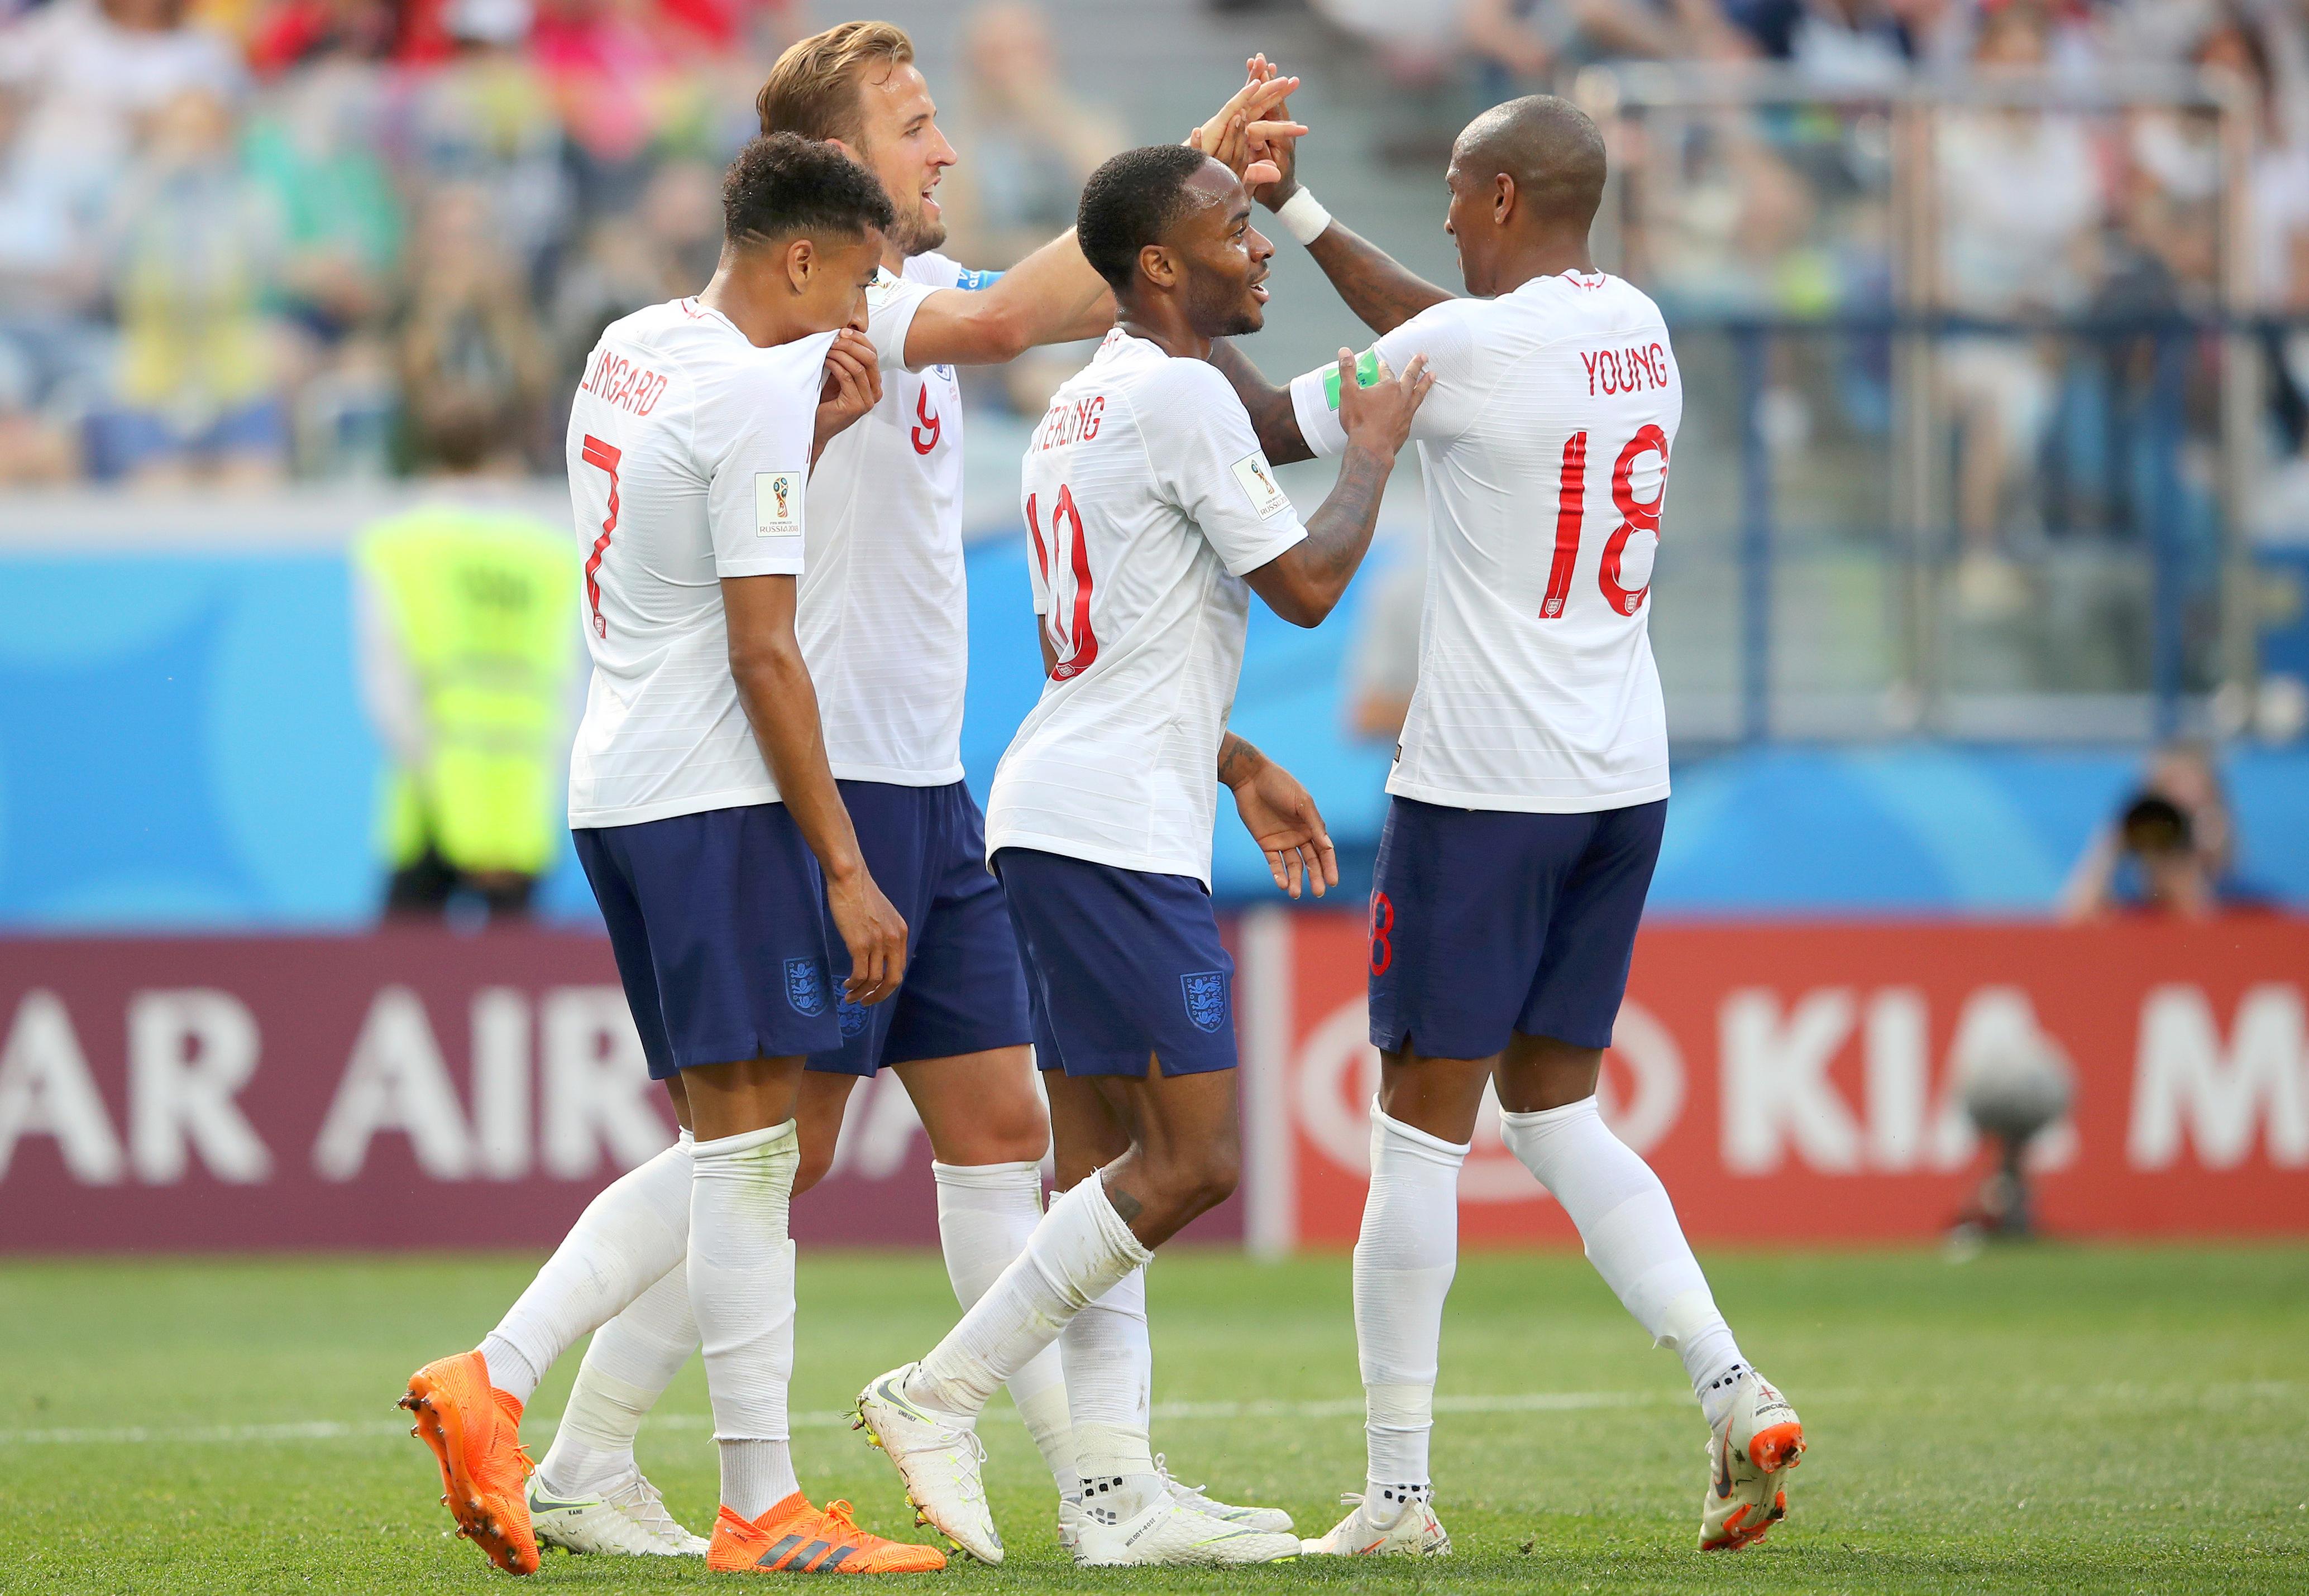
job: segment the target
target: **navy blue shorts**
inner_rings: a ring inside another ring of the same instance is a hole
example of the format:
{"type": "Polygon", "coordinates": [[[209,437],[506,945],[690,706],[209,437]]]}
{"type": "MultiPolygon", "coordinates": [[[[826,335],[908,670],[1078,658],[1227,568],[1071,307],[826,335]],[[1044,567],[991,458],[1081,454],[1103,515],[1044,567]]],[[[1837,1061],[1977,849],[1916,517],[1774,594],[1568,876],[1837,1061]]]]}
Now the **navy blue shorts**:
{"type": "Polygon", "coordinates": [[[1007,847],[994,855],[1020,948],[1025,956],[1038,1065],[1073,1075],[1146,1075],[1151,1053],[1165,1075],[1235,1069],[1238,1063],[1231,998],[1233,962],[1221,943],[1210,894],[1194,877],[1131,871],[1033,850],[1007,847]]]}
{"type": "Polygon", "coordinates": [[[1660,846],[1666,801],[1575,815],[1457,809],[1394,797],[1379,840],[1371,912],[1369,1005],[1371,1041],[1383,1052],[1409,1048],[1423,1057],[1478,1059],[1501,1052],[1513,1031],[1596,1049],[1608,1047],[1630,971],[1633,943],[1660,846]]]}
{"type": "Polygon", "coordinates": [[[798,1057],[840,1045],[835,984],[830,978],[821,871],[784,806],[773,803],[712,810],[628,825],[573,830],[576,851],[602,912],[625,991],[654,1079],[666,1079],[683,1069],[765,1057],[798,1057]]]}
{"type": "MultiPolygon", "coordinates": [[[[1025,1045],[1033,1040],[1025,977],[1001,884],[986,868],[982,815],[964,782],[929,788],[844,780],[838,782],[869,872],[908,927],[908,962],[897,993],[870,1008],[839,1000],[840,1048],[809,1057],[809,1069],[868,1076],[881,1066],[1025,1045]]],[[[828,919],[833,988],[838,995],[851,971],[847,950],[828,919]]]]}

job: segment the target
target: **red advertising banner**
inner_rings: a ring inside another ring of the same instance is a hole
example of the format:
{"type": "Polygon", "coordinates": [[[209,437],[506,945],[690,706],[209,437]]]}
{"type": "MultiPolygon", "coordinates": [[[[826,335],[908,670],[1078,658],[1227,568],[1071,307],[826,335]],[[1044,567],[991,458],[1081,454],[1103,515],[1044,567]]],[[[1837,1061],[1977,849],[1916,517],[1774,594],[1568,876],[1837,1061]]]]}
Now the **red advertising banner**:
{"type": "MultiPolygon", "coordinates": [[[[1647,928],[1601,1094],[1616,1129],[1659,1169],[1693,1235],[1736,1242],[1924,1239],[1945,1229],[1975,1187],[1985,1159],[1955,1091],[1967,1071],[2049,1057],[2074,1078],[2075,1109],[2036,1148],[2040,1221],[2070,1235],[2309,1234],[2309,922],[2270,918],[2201,926],[1752,925],[1647,928]]],[[[0,940],[0,1252],[209,1248],[550,1246],[599,1187],[670,1139],[670,1112],[646,1074],[604,940],[577,933],[393,930],[350,936],[0,940]]],[[[1196,1225],[1197,1239],[1245,1236],[1261,1250],[1350,1244],[1359,1225],[1376,1057],[1365,1039],[1363,927],[1337,913],[1261,910],[1230,924],[1245,1069],[1244,1196],[1196,1225]]],[[[932,1244],[937,1236],[927,1143],[904,1091],[887,1073],[855,1091],[833,1174],[795,1204],[795,1232],[807,1242],[932,1244]]],[[[1474,1243],[1570,1242],[1570,1225],[1501,1144],[1488,1110],[1462,1179],[1462,1234],[1474,1243]]]]}
{"type": "MultiPolygon", "coordinates": [[[[1922,1239],[1946,1229],[1974,1190],[1986,1160],[1956,1091],[1966,1073],[2050,1057],[2074,1078],[2073,1112],[2039,1138],[2031,1155],[2042,1226],[2075,1236],[2309,1233],[2309,1044],[2304,1041],[2309,921],[2259,916],[2204,925],[2140,922],[2086,927],[1979,924],[1735,925],[1647,927],[1641,935],[1600,1094],[1607,1118],[1661,1173],[1691,1233],[1725,1242],[1922,1239]]],[[[1258,1065],[1250,1089],[1251,1243],[1261,1249],[1353,1243],[1367,1182],[1368,1111],[1379,1073],[1365,1026],[1366,928],[1345,915],[1258,913],[1242,926],[1239,1007],[1258,1065]]],[[[1462,1236],[1474,1242],[1571,1242],[1572,1227],[1500,1143],[1490,1100],[1460,1184],[1462,1236]]]]}
{"type": "MultiPolygon", "coordinates": [[[[497,929],[470,938],[427,927],[343,936],[0,940],[0,1252],[305,1247],[544,1247],[555,1243],[601,1186],[670,1143],[675,1126],[663,1091],[650,1082],[605,938],[575,933],[497,929]]],[[[937,1232],[927,1146],[904,1091],[886,1074],[854,1093],[835,1172],[795,1205],[795,1231],[803,1240],[935,1243],[937,1232]]]]}

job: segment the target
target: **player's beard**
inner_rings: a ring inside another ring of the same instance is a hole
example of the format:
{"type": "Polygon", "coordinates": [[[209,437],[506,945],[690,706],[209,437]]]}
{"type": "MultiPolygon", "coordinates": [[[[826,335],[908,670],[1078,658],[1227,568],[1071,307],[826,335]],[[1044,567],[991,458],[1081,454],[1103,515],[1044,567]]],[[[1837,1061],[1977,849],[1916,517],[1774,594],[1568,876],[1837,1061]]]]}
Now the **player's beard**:
{"type": "Polygon", "coordinates": [[[910,258],[936,249],[947,240],[947,231],[942,219],[933,219],[930,213],[928,202],[918,196],[912,207],[898,210],[891,234],[902,254],[910,258]]]}

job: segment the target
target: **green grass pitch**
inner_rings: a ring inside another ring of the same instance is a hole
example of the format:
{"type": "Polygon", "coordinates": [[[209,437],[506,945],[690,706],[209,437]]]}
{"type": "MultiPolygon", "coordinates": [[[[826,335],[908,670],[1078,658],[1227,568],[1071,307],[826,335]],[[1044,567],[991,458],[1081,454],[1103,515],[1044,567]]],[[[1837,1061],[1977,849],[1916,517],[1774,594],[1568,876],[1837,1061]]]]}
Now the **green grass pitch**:
{"type": "MultiPolygon", "coordinates": [[[[982,1591],[1232,1590],[2309,1591],[2309,1248],[2114,1249],[2042,1246],[1950,1265],[1930,1252],[1711,1255],[1717,1292],[1750,1352],[1800,1406],[1812,1446],[1791,1488],[1792,1517],[1760,1549],[1705,1556],[1692,1549],[1705,1468],[1700,1425],[1673,1358],[1652,1350],[1577,1255],[1474,1255],[1463,1261],[1447,1315],[1435,1460],[1440,1511],[1459,1549],[1450,1563],[1304,1562],[1234,1573],[1078,1573],[1056,1553],[1048,1478],[1007,1405],[986,1417],[990,1484],[1011,1556],[999,1570],[957,1563],[941,1580],[982,1591]]],[[[446,1538],[433,1463],[391,1405],[411,1367],[476,1341],[528,1277],[529,1259],[399,1258],[0,1264],[0,1592],[447,1591],[506,1587],[470,1546],[446,1538]]],[[[1284,1505],[1310,1534],[1327,1528],[1362,1460],[1346,1259],[1329,1255],[1275,1266],[1189,1250],[1157,1262],[1152,1275],[1159,1448],[1224,1497],[1284,1505]]],[[[795,1411],[800,1473],[813,1498],[851,1497],[870,1528],[904,1534],[910,1517],[888,1467],[834,1417],[865,1379],[926,1348],[954,1316],[942,1270],[930,1255],[804,1255],[795,1411]]],[[[694,1359],[642,1437],[642,1460],[679,1514],[703,1527],[716,1486],[703,1376],[694,1359]]],[[[532,1590],[705,1583],[703,1568],[548,1556],[532,1590]]],[[[576,1362],[573,1355],[532,1402],[532,1446],[540,1455],[576,1362]]]]}

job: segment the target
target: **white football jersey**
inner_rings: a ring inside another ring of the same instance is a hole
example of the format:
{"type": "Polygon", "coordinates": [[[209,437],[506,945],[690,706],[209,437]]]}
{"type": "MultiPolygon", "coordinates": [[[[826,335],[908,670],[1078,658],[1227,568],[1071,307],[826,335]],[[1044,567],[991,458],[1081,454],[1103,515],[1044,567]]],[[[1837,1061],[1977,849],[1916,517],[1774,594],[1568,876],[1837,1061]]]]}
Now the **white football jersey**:
{"type": "Polygon", "coordinates": [[[829,761],[836,778],[908,785],[941,785],[963,780],[960,738],[967,670],[967,600],[961,522],[964,478],[962,397],[953,366],[909,370],[904,350],[914,312],[933,291],[992,280],[934,253],[908,259],[900,276],[883,270],[869,291],[869,331],[882,372],[883,397],[874,410],[831,440],[815,469],[797,627],[818,698],[829,761]]]}
{"type": "MultiPolygon", "coordinates": [[[[1670,778],[1663,699],[1647,632],[1647,599],[1670,456],[1682,407],[1680,376],[1661,314],[1647,295],[1615,276],[1571,272],[1534,280],[1495,299],[1454,299],[1433,306],[1381,337],[1374,348],[1396,374],[1423,352],[1437,380],[1414,422],[1431,526],[1418,678],[1387,790],[1413,799],[1470,809],[1573,813],[1631,806],[1667,797],[1670,778]]],[[[1293,408],[1305,440],[1322,455],[1343,451],[1334,366],[1293,380],[1293,408]]]]}
{"type": "Polygon", "coordinates": [[[591,356],[571,413],[565,449],[576,528],[585,550],[583,620],[593,669],[571,761],[569,822],[575,828],[630,824],[684,814],[777,800],[777,791],[744,712],[730,670],[722,577],[802,573],[807,527],[804,511],[815,415],[831,332],[761,349],[719,313],[689,298],[643,309],[610,325],[591,356]]]}
{"type": "Polygon", "coordinates": [[[1242,404],[1213,366],[1179,358],[1119,329],[1110,333],[1089,366],[1061,386],[1029,443],[1021,477],[1035,608],[1058,658],[1051,677],[997,768],[987,805],[987,849],[1029,848],[1138,871],[1210,878],[1217,756],[1237,686],[1247,625],[1249,591],[1241,579],[1306,538],[1292,504],[1276,484],[1242,404]]]}

